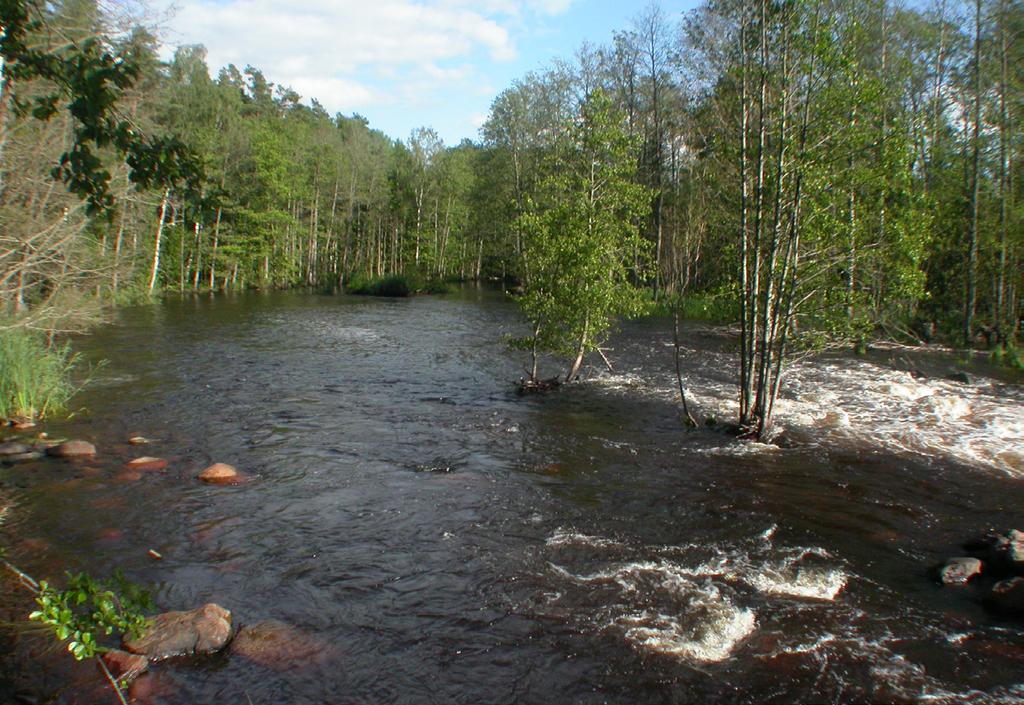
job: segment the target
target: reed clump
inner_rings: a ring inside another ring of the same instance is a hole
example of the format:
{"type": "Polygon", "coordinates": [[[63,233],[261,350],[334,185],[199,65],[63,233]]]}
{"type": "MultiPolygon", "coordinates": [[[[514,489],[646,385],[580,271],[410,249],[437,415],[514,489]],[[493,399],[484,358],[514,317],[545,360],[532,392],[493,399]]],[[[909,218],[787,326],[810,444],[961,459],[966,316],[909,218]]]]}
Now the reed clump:
{"type": "Polygon", "coordinates": [[[80,361],[78,355],[72,352],[68,344],[53,344],[45,335],[26,329],[14,328],[0,331],[0,419],[24,418],[28,419],[44,417],[64,410],[67,403],[76,390],[72,382],[72,373],[80,361]]]}

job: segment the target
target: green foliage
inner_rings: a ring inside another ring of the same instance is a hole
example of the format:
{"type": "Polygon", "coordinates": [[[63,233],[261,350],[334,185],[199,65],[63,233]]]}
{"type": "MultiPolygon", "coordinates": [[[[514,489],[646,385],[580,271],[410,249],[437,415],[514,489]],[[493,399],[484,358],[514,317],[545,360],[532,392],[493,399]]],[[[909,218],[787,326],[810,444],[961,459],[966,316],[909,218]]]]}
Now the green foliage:
{"type": "Polygon", "coordinates": [[[356,277],[350,280],[346,288],[347,293],[359,295],[401,298],[410,296],[414,293],[415,288],[411,280],[403,275],[394,275],[377,278],[356,277]]]}
{"type": "Polygon", "coordinates": [[[70,398],[76,390],[70,379],[72,372],[78,364],[78,356],[71,352],[69,345],[54,346],[48,345],[44,336],[36,332],[17,328],[9,328],[0,332],[0,418],[44,416],[62,411],[70,398]]]}
{"type": "Polygon", "coordinates": [[[116,114],[115,105],[122,92],[133,84],[139,75],[138,65],[130,53],[113,54],[105,42],[96,36],[66,43],[54,49],[41,48],[31,37],[45,26],[32,3],[4,2],[0,6],[0,22],[4,29],[0,50],[7,78],[20,83],[40,78],[51,86],[51,90],[27,97],[14,92],[10,98],[16,113],[47,121],[65,109],[72,119],[72,142],[52,171],[53,177],[64,182],[69,190],[87,201],[91,213],[110,207],[114,199],[109,193],[110,172],[104,167],[101,151],[111,147],[125,156],[130,180],[141,187],[182,182],[194,189],[200,181],[201,167],[195,157],[180,140],[172,136],[151,137],[141,134],[135,126],[116,114]]]}
{"type": "Polygon", "coordinates": [[[449,294],[454,291],[454,287],[449,283],[439,279],[431,279],[418,288],[420,292],[427,294],[438,295],[449,294]]]}
{"type": "Polygon", "coordinates": [[[640,315],[650,306],[647,296],[634,284],[642,280],[650,254],[650,243],[640,237],[636,224],[650,211],[650,191],[635,182],[635,164],[632,156],[638,145],[624,129],[622,113],[615,108],[607,95],[598,89],[580,107],[577,115],[566,128],[565,134],[546,163],[538,198],[517,221],[526,238],[525,255],[526,278],[524,291],[516,300],[533,326],[537,347],[575,360],[568,377],[574,376],[581,357],[603,343],[615,318],[640,315]]]}
{"type": "Polygon", "coordinates": [[[1002,365],[1012,370],[1020,371],[1024,371],[1024,353],[1017,347],[1011,343],[995,347],[990,354],[991,361],[1002,365]]]}
{"type": "Polygon", "coordinates": [[[152,609],[153,605],[148,593],[137,585],[126,580],[118,571],[110,581],[99,581],[84,573],[69,574],[67,587],[59,592],[45,581],[41,581],[36,599],[39,609],[30,613],[29,618],[49,626],[59,641],[68,641],[67,650],[78,660],[89,658],[106,649],[99,643],[102,638],[117,633],[139,638],[146,628],[145,610],[152,609]]]}
{"type": "Polygon", "coordinates": [[[736,299],[731,293],[709,292],[710,293],[684,296],[666,296],[654,305],[651,311],[651,315],[662,316],[671,316],[677,309],[682,320],[705,321],[719,323],[727,323],[737,320],[738,316],[736,299]]]}
{"type": "Polygon", "coordinates": [[[388,297],[408,297],[418,293],[431,294],[447,294],[453,292],[453,287],[445,281],[438,279],[431,279],[425,280],[420,277],[407,275],[390,275],[382,277],[368,277],[360,275],[351,276],[345,288],[347,294],[388,297]]]}

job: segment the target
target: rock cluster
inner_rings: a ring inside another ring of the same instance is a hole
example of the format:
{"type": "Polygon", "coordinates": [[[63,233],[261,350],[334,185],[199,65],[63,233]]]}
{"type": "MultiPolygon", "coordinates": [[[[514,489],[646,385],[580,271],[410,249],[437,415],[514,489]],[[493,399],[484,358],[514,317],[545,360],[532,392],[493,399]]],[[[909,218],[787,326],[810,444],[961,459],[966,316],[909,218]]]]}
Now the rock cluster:
{"type": "Polygon", "coordinates": [[[1014,530],[1005,533],[989,530],[984,534],[963,544],[968,556],[951,558],[937,570],[939,579],[944,585],[964,585],[977,578],[992,584],[982,599],[984,604],[994,612],[1005,616],[1024,617],[1024,531],[1014,530]]]}
{"type": "Polygon", "coordinates": [[[104,663],[116,679],[124,684],[131,681],[146,671],[150,663],[174,657],[188,657],[218,653],[222,651],[274,670],[284,670],[300,667],[331,653],[330,647],[319,639],[285,623],[272,620],[247,625],[234,631],[231,612],[215,603],[209,603],[193,610],[167,612],[151,618],[142,637],[133,639],[126,636],[123,640],[123,651],[110,651],[103,655],[104,663]]]}

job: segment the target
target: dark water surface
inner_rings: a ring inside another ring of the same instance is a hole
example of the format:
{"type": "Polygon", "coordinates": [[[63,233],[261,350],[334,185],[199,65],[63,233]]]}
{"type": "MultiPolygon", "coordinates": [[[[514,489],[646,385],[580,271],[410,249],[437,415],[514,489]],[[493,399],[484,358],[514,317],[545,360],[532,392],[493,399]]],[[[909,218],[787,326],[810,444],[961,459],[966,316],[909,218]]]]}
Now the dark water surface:
{"type": "MultiPolygon", "coordinates": [[[[501,335],[519,331],[515,309],[493,292],[467,290],[458,295],[396,301],[286,294],[191,299],[125,311],[119,321],[80,342],[87,359],[110,361],[75,402],[89,411],[46,429],[52,436],[85,437],[100,447],[95,461],[73,464],[47,460],[0,470],[7,509],[2,530],[12,558],[39,576],[82,567],[102,576],[120,565],[132,579],[151,585],[160,609],[185,609],[212,600],[232,610],[237,625],[277,619],[323,647],[317,659],[258,664],[236,654],[159,664],[135,694],[152,703],[701,703],[1020,702],[1024,697],[1024,631],[979,607],[980,589],[939,588],[927,571],[984,528],[1024,528],[1021,388],[984,377],[969,385],[910,378],[898,354],[799,365],[779,412],[795,447],[779,449],[681,429],[672,393],[670,330],[663,321],[629,324],[613,343],[616,375],[592,369],[590,381],[545,397],[517,398],[509,382],[522,375],[522,361],[502,346],[501,335]],[[206,487],[194,475],[214,461],[233,463],[253,478],[239,487],[206,487]],[[121,476],[123,462],[139,455],[167,457],[171,467],[133,481],[121,476]],[[157,441],[140,449],[125,442],[136,433],[157,441]]],[[[0,702],[84,703],[100,697],[77,682],[60,653],[36,657],[47,642],[22,630],[9,631],[0,641],[0,702]]],[[[731,410],[731,343],[721,331],[691,326],[686,336],[688,384],[702,412],[726,417],[731,410]]],[[[9,619],[23,607],[6,588],[9,619]]]]}

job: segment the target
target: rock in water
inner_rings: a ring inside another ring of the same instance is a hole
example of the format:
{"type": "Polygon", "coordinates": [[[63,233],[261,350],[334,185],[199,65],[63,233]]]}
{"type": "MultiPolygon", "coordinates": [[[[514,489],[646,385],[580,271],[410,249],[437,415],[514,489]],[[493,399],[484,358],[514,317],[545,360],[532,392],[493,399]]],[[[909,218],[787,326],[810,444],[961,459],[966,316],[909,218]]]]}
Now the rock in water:
{"type": "Polygon", "coordinates": [[[244,478],[235,467],[224,463],[215,463],[202,471],[199,476],[199,479],[205,482],[213,484],[233,484],[240,481],[244,478]]]}
{"type": "Polygon", "coordinates": [[[231,653],[263,666],[277,670],[284,670],[305,665],[330,651],[328,645],[313,637],[287,624],[274,620],[270,620],[254,624],[243,626],[232,641],[230,649],[231,653]]]}
{"type": "Polygon", "coordinates": [[[30,446],[20,442],[12,441],[10,442],[0,443],[0,456],[4,456],[19,455],[30,452],[32,450],[30,446]]]}
{"type": "Polygon", "coordinates": [[[150,620],[144,636],[138,639],[125,638],[124,647],[130,652],[143,655],[152,660],[156,660],[177,656],[214,653],[222,649],[231,637],[231,612],[213,603],[209,603],[201,607],[190,611],[173,611],[156,616],[150,620]]]}
{"type": "Polygon", "coordinates": [[[986,565],[986,573],[996,577],[1013,575],[1024,576],[1024,532],[1015,529],[1003,534],[990,530],[983,535],[964,544],[965,548],[973,555],[983,560],[986,565]]]}
{"type": "Polygon", "coordinates": [[[43,457],[43,453],[36,451],[29,451],[29,452],[11,455],[0,456],[0,461],[7,464],[26,462],[37,460],[43,457]]]}
{"type": "Polygon", "coordinates": [[[974,380],[969,374],[963,371],[957,371],[946,375],[945,380],[952,381],[967,385],[973,384],[974,380]]]}
{"type": "Polygon", "coordinates": [[[978,558],[964,557],[950,558],[939,571],[939,576],[942,583],[946,585],[961,585],[965,584],[972,578],[982,572],[982,563],[978,558]]]}
{"type": "Polygon", "coordinates": [[[1006,550],[1006,558],[1010,568],[1016,575],[1024,575],[1024,532],[1017,530],[1012,530],[1007,534],[1008,543],[1006,550]]]}
{"type": "Polygon", "coordinates": [[[1024,577],[1014,577],[995,584],[986,599],[988,606],[998,613],[1009,616],[1024,617],[1024,577]]]}
{"type": "Polygon", "coordinates": [[[166,468],[168,464],[166,460],[159,458],[144,456],[129,461],[126,465],[127,468],[137,470],[161,470],[166,468]]]}
{"type": "Polygon", "coordinates": [[[119,650],[112,650],[103,654],[101,658],[114,679],[121,683],[129,683],[148,669],[148,660],[144,655],[133,654],[119,650]]]}
{"type": "Polygon", "coordinates": [[[88,442],[80,440],[69,440],[47,449],[47,454],[56,457],[68,458],[89,457],[95,456],[96,450],[94,445],[88,442]]]}

